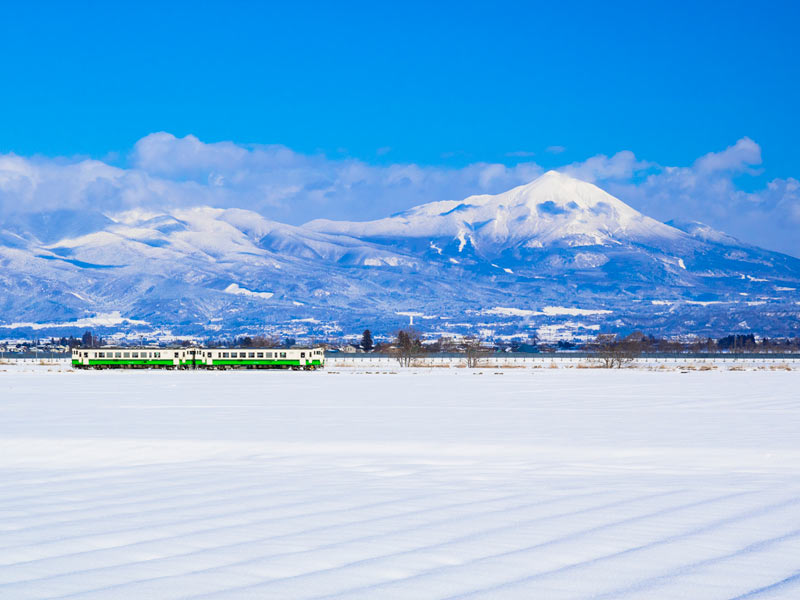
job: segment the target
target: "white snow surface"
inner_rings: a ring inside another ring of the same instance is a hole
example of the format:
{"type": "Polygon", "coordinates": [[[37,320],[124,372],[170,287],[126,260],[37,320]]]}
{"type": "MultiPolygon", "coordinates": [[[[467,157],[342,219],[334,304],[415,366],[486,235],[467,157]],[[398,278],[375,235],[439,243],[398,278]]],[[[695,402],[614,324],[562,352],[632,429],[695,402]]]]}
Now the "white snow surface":
{"type": "Polygon", "coordinates": [[[799,372],[664,372],[587,370],[413,370],[378,373],[339,369],[316,373],[230,372],[28,372],[0,369],[0,598],[78,598],[441,599],[684,598],[800,598],[800,405],[797,401],[799,372]]]}
{"type": "Polygon", "coordinates": [[[235,283],[233,283],[226,287],[224,291],[229,294],[242,295],[262,298],[267,299],[271,298],[275,293],[270,292],[256,291],[252,291],[242,287],[235,283]]]}
{"type": "Polygon", "coordinates": [[[59,322],[44,322],[40,323],[30,322],[17,322],[4,325],[0,323],[0,328],[15,328],[28,327],[35,330],[64,326],[69,327],[92,327],[103,326],[107,327],[127,323],[133,325],[148,325],[147,321],[132,319],[122,316],[120,311],[110,311],[112,312],[98,314],[91,317],[87,317],[71,321],[59,322]]]}
{"type": "Polygon", "coordinates": [[[520,316],[536,316],[540,315],[555,316],[585,316],[611,314],[612,311],[601,309],[586,309],[570,307],[552,306],[544,306],[541,311],[537,311],[528,309],[522,309],[511,307],[496,307],[484,311],[485,314],[497,315],[520,316]]]}

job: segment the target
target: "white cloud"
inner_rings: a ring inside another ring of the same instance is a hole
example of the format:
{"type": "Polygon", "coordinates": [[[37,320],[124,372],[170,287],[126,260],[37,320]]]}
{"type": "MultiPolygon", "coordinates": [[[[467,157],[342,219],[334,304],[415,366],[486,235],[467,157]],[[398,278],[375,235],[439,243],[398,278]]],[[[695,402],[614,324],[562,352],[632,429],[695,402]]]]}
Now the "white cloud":
{"type": "MultiPolygon", "coordinates": [[[[354,159],[330,158],[321,154],[302,154],[280,145],[242,145],[229,142],[205,143],[193,136],[179,138],[164,132],[149,135],[137,142],[130,156],[130,168],[117,168],[96,160],[0,155],[0,215],[53,211],[59,209],[93,209],[109,213],[135,208],[158,209],[194,205],[246,208],[257,211],[272,219],[298,224],[314,218],[355,219],[379,218],[421,203],[445,199],[460,199],[473,194],[496,193],[533,180],[544,170],[532,160],[512,166],[479,162],[459,168],[405,164],[373,165],[354,159]]],[[[756,173],[761,163],[761,147],[748,137],[725,149],[702,156],[688,166],[664,166],[638,159],[631,151],[621,151],[611,156],[599,155],[563,166],[560,171],[597,184],[643,212],[661,220],[681,219],[702,221],[747,241],[800,256],[800,236],[795,235],[800,222],[800,182],[793,178],[772,180],[762,189],[748,193],[737,186],[735,177],[756,173]]]]}
{"type": "Polygon", "coordinates": [[[551,145],[546,148],[546,152],[553,154],[560,154],[566,151],[566,147],[559,145],[551,145]]]}
{"type": "Polygon", "coordinates": [[[578,162],[565,166],[561,170],[569,175],[586,181],[595,182],[600,180],[619,179],[630,179],[636,173],[652,166],[652,164],[644,161],[639,161],[632,152],[625,150],[617,153],[610,157],[601,154],[590,158],[582,162],[578,162]]]}
{"type": "Polygon", "coordinates": [[[640,182],[628,180],[607,181],[602,184],[608,191],[645,213],[663,221],[677,219],[703,222],[750,243],[800,256],[800,236],[795,235],[800,222],[800,185],[796,179],[773,179],[761,190],[746,192],[738,187],[734,179],[743,174],[757,174],[761,159],[761,146],[746,136],[723,151],[709,153],[699,158],[690,167],[651,166],[652,173],[640,182]]]}
{"type": "Polygon", "coordinates": [[[743,137],[733,145],[720,152],[711,152],[697,159],[694,164],[694,170],[699,173],[730,172],[737,173],[747,171],[749,167],[761,164],[761,147],[748,137],[743,137]]]}
{"type": "Polygon", "coordinates": [[[204,204],[221,207],[240,207],[258,211],[270,218],[295,223],[321,217],[366,219],[379,217],[425,202],[443,199],[460,199],[470,194],[498,192],[529,181],[543,172],[537,164],[528,162],[511,167],[499,164],[477,163],[460,168],[422,166],[413,164],[371,165],[358,160],[301,154],[281,145],[260,145],[244,146],[228,142],[204,143],[192,135],[181,138],[162,132],[146,136],[136,143],[130,156],[131,169],[120,169],[95,160],[37,159],[0,154],[0,212],[5,214],[45,210],[91,208],[107,212],[139,207],[158,208],[204,204]]]}

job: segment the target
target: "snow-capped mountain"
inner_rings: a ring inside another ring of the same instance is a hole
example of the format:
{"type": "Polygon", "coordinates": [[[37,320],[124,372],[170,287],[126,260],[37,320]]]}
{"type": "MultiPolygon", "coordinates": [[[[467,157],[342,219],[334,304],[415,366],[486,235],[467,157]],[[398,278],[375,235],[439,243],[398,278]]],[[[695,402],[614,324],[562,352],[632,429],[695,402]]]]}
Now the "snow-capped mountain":
{"type": "Polygon", "coordinates": [[[682,237],[682,233],[642,214],[595,186],[550,170],[532,182],[497,195],[471,196],[462,201],[443,201],[426,204],[382,220],[360,223],[319,220],[308,223],[307,227],[313,230],[375,240],[399,239],[457,240],[460,250],[469,244],[483,256],[493,256],[515,249],[552,247],[603,246],[616,245],[628,241],[673,243],[682,237]]]}
{"type": "Polygon", "coordinates": [[[58,331],[93,323],[131,330],[169,328],[174,334],[273,330],[322,334],[332,330],[354,331],[363,326],[391,331],[416,316],[415,326],[440,332],[479,331],[488,336],[534,328],[556,336],[638,328],[657,333],[689,332],[719,334],[748,328],[770,335],[793,335],[800,329],[800,259],[755,248],[697,222],[660,224],[593,185],[550,171],[532,182],[497,195],[472,196],[464,200],[433,202],[375,222],[314,221],[299,227],[274,222],[248,210],[201,207],[161,212],[131,211],[119,214],[59,212],[6,222],[0,231],[0,334],[58,331]]]}

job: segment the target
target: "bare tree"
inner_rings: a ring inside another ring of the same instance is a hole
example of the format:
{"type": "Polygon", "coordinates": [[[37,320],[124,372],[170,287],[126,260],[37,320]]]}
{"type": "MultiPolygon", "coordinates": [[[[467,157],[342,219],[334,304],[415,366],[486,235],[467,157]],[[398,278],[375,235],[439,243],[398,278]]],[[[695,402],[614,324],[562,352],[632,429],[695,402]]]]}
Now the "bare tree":
{"type": "Polygon", "coordinates": [[[251,346],[261,348],[275,348],[279,347],[281,342],[276,338],[271,337],[263,335],[259,335],[251,337],[251,346]]]}
{"type": "Polygon", "coordinates": [[[469,368],[475,368],[479,366],[481,357],[487,353],[483,347],[482,347],[480,338],[474,336],[470,336],[465,339],[463,345],[466,367],[469,368]]]}
{"type": "Polygon", "coordinates": [[[398,331],[394,347],[393,352],[401,367],[407,367],[411,366],[413,357],[422,352],[422,346],[419,333],[412,329],[398,331]]]}
{"type": "Polygon", "coordinates": [[[634,333],[622,339],[618,338],[615,334],[599,334],[594,343],[596,353],[601,365],[605,368],[620,368],[632,362],[641,354],[642,342],[641,338],[634,333]]]}

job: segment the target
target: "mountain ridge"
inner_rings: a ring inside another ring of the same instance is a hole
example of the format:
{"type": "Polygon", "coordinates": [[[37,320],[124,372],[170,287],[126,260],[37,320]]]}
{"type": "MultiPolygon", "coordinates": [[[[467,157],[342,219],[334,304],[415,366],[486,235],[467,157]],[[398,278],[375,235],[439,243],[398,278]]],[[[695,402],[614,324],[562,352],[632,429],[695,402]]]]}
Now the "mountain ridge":
{"type": "Polygon", "coordinates": [[[525,241],[537,241],[542,245],[567,241],[567,245],[590,245],[614,242],[614,234],[623,233],[628,237],[650,238],[655,237],[678,238],[681,234],[668,226],[640,213],[628,205],[592,184],[575,179],[555,171],[549,171],[533,181],[496,195],[471,196],[461,201],[440,201],[421,205],[387,218],[368,222],[354,222],[319,220],[309,222],[304,226],[316,231],[370,238],[393,237],[435,237],[456,236],[460,233],[477,234],[494,245],[507,245],[525,241]]]}
{"type": "Polygon", "coordinates": [[[113,214],[57,215],[66,224],[60,237],[53,218],[30,218],[0,229],[0,333],[26,330],[9,324],[68,321],[118,312],[129,320],[181,334],[206,334],[216,331],[257,331],[272,328],[324,336],[368,325],[390,329],[400,327],[409,311],[430,316],[424,325],[442,333],[480,330],[505,335],[535,327],[560,327],[563,334],[589,335],[598,330],[644,329],[664,333],[726,333],[731,330],[757,328],[772,336],[798,332],[800,259],[750,246],[702,224],[687,222],[661,223],[643,214],[594,185],[551,171],[531,182],[503,193],[423,204],[388,218],[363,222],[315,220],[301,226],[285,225],[244,209],[197,207],[158,211],[134,210],[113,214]],[[572,310],[542,313],[545,306],[572,310]]]}

